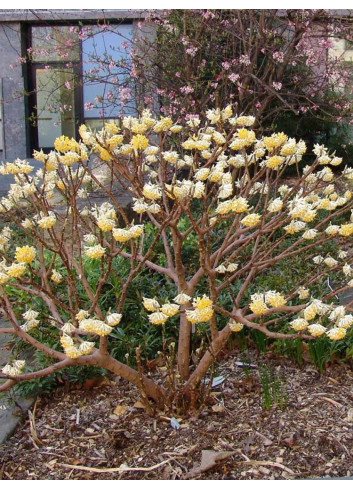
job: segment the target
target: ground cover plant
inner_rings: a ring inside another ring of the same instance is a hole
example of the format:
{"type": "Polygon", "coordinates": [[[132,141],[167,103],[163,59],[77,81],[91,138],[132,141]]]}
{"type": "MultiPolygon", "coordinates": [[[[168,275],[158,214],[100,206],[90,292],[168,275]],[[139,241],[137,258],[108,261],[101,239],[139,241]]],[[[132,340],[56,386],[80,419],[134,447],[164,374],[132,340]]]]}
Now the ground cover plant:
{"type": "Polygon", "coordinates": [[[15,359],[3,368],[1,376],[7,380],[0,388],[2,392],[25,380],[44,377],[70,366],[94,366],[113,372],[137,386],[146,403],[151,401],[159,407],[185,411],[198,405],[210,382],[217,357],[233,333],[237,334],[245,328],[278,340],[314,340],[325,335],[332,341],[342,341],[353,322],[353,315],[337,301],[337,294],[352,286],[352,253],[348,243],[353,232],[351,217],[351,193],[346,184],[353,178],[353,169],[337,170],[343,161],[320,144],[313,148],[316,159],[309,165],[300,164],[307,145],[280,133],[258,138],[253,129],[254,117],[235,114],[229,106],[208,110],[204,119],[189,117],[181,124],[174,124],[170,117],[155,119],[147,109],[139,118],[125,117],[118,124],[106,123],[100,132],[92,132],[82,125],[79,142],[61,135],[50,154],[35,152],[34,157],[44,165],[33,177],[29,162],[19,160],[1,165],[1,174],[14,174],[15,182],[0,204],[0,211],[11,216],[11,224],[1,230],[1,305],[12,326],[0,330],[17,336],[37,349],[49,359],[47,366],[37,371],[27,371],[24,360],[15,359]],[[137,302],[146,334],[151,330],[159,340],[160,350],[155,359],[140,340],[128,355],[122,356],[117,346],[133,340],[126,337],[131,311],[136,312],[137,302]],[[307,274],[294,274],[276,290],[270,287],[270,276],[284,264],[295,269],[295,258],[307,263],[307,274]],[[122,207],[113,191],[115,181],[132,197],[132,217],[122,207]],[[90,163],[90,155],[97,155],[105,163],[108,180],[98,180],[90,163]],[[289,165],[294,168],[296,177],[291,184],[283,184],[283,176],[289,165]],[[89,198],[97,188],[106,196],[101,204],[92,205],[89,198]],[[156,376],[148,376],[146,367],[153,360],[157,366],[156,376]],[[335,287],[322,294],[327,276],[335,287]]]}

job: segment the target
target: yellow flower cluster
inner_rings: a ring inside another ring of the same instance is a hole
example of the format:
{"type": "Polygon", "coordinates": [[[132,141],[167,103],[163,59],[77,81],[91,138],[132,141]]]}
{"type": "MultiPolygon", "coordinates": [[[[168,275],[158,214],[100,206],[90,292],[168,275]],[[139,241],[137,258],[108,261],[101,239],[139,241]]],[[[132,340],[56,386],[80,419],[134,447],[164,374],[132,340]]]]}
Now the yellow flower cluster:
{"type": "Polygon", "coordinates": [[[53,270],[51,276],[51,280],[56,283],[58,283],[58,284],[62,282],[63,278],[62,274],[58,271],[57,270],[53,270]]]}
{"type": "Polygon", "coordinates": [[[232,319],[228,324],[231,331],[234,332],[240,332],[243,328],[243,324],[239,323],[232,319]]]}
{"type": "Polygon", "coordinates": [[[130,143],[133,148],[138,151],[139,150],[145,150],[148,146],[148,139],[144,136],[140,134],[133,136],[130,143]]]}
{"type": "Polygon", "coordinates": [[[254,213],[248,215],[240,221],[244,226],[249,227],[254,227],[260,222],[261,216],[258,214],[254,213]]]}
{"type": "Polygon", "coordinates": [[[277,169],[285,162],[285,158],[284,157],[275,155],[270,157],[266,160],[266,166],[271,169],[277,169]]]}
{"type": "Polygon", "coordinates": [[[72,137],[71,139],[66,136],[59,136],[54,142],[54,148],[58,151],[62,153],[71,152],[79,152],[80,150],[80,146],[72,137]]]}
{"type": "Polygon", "coordinates": [[[87,332],[96,334],[100,336],[106,336],[111,333],[111,331],[114,329],[103,321],[95,319],[88,318],[86,319],[82,319],[79,323],[79,328],[84,331],[87,332]]]}
{"type": "Polygon", "coordinates": [[[274,308],[280,308],[286,304],[286,300],[283,295],[276,291],[272,291],[270,290],[264,294],[258,293],[251,295],[251,302],[249,307],[254,314],[258,315],[262,315],[269,310],[268,305],[274,308]]]}
{"type": "Polygon", "coordinates": [[[286,143],[288,139],[288,138],[283,132],[281,133],[274,133],[269,137],[265,137],[264,140],[264,144],[268,152],[273,152],[273,151],[286,143]]]}
{"type": "Polygon", "coordinates": [[[30,246],[25,246],[21,247],[16,247],[16,251],[15,256],[16,260],[20,263],[30,263],[34,260],[36,255],[36,251],[34,247],[30,246]]]}
{"type": "Polygon", "coordinates": [[[239,198],[235,198],[219,203],[215,211],[216,214],[220,214],[221,215],[227,214],[231,212],[239,213],[243,213],[247,211],[248,209],[248,202],[245,198],[241,197],[237,197],[239,198]]]}
{"type": "Polygon", "coordinates": [[[303,318],[296,318],[290,322],[292,328],[296,331],[302,331],[306,329],[309,324],[307,320],[303,318]]]}
{"type": "Polygon", "coordinates": [[[156,200],[160,199],[162,194],[161,192],[161,188],[157,185],[150,182],[144,185],[143,190],[143,195],[147,198],[151,200],[156,200]]]}
{"type": "Polygon", "coordinates": [[[121,242],[125,242],[131,239],[135,239],[139,237],[143,234],[144,226],[145,225],[134,225],[129,228],[131,229],[115,228],[113,230],[113,236],[116,241],[121,242]]]}
{"type": "Polygon", "coordinates": [[[23,263],[13,263],[7,268],[7,272],[8,276],[14,278],[18,278],[22,276],[26,271],[26,265],[23,263]]]}
{"type": "Polygon", "coordinates": [[[352,223],[344,224],[340,226],[339,232],[341,236],[346,237],[347,237],[353,234],[353,221],[352,223]]]}
{"type": "Polygon", "coordinates": [[[2,368],[2,372],[4,375],[8,375],[12,377],[16,377],[20,375],[24,367],[26,362],[23,360],[16,360],[11,363],[12,364],[7,364],[2,368]]]}
{"type": "Polygon", "coordinates": [[[106,249],[99,244],[94,246],[89,247],[85,247],[85,251],[84,252],[86,256],[92,259],[98,259],[102,257],[105,253],[106,249]]]}
{"type": "Polygon", "coordinates": [[[18,159],[12,163],[8,163],[0,165],[0,174],[3,175],[7,175],[11,174],[13,175],[24,174],[28,174],[32,172],[34,168],[34,167],[30,165],[27,161],[18,159]]]}
{"type": "Polygon", "coordinates": [[[346,329],[341,327],[331,328],[326,334],[331,340],[335,340],[335,341],[343,339],[346,335],[346,329]]]}
{"type": "Polygon", "coordinates": [[[194,310],[186,310],[186,316],[188,320],[193,324],[195,324],[209,321],[212,317],[214,313],[212,305],[212,301],[205,295],[201,298],[199,297],[193,300],[194,310]]]}
{"type": "Polygon", "coordinates": [[[311,324],[308,326],[308,330],[311,335],[315,337],[317,337],[321,336],[326,332],[327,328],[318,323],[313,323],[315,324],[311,324]]]}
{"type": "Polygon", "coordinates": [[[97,218],[97,225],[103,232],[107,232],[112,230],[113,229],[115,225],[115,221],[114,220],[109,218],[104,215],[101,216],[97,218]]]}
{"type": "Polygon", "coordinates": [[[155,299],[148,298],[144,297],[143,300],[143,305],[147,311],[151,312],[153,314],[148,315],[149,322],[155,325],[159,325],[163,324],[171,317],[175,316],[179,312],[180,306],[177,304],[172,304],[168,302],[161,306],[159,302],[155,299]]]}
{"type": "Polygon", "coordinates": [[[65,353],[69,358],[74,359],[78,358],[82,356],[90,354],[93,350],[95,345],[93,342],[83,342],[76,346],[72,337],[65,333],[60,337],[60,342],[63,348],[65,353]]]}
{"type": "Polygon", "coordinates": [[[170,118],[166,117],[162,118],[161,117],[160,121],[156,122],[154,126],[153,127],[154,132],[158,133],[167,131],[172,127],[173,123],[173,122],[170,118]]]}
{"type": "Polygon", "coordinates": [[[67,151],[64,155],[60,156],[59,159],[60,163],[61,163],[66,166],[71,166],[81,160],[81,155],[74,151],[67,151]]]}
{"type": "Polygon", "coordinates": [[[110,313],[106,318],[106,323],[110,326],[112,327],[117,325],[121,322],[122,314],[118,313],[110,313]]]}
{"type": "Polygon", "coordinates": [[[40,218],[37,222],[40,228],[41,227],[43,229],[49,229],[53,227],[55,225],[56,221],[56,217],[54,213],[53,212],[49,212],[49,214],[40,218]]]}
{"type": "Polygon", "coordinates": [[[263,315],[267,310],[268,312],[268,308],[264,300],[258,299],[253,299],[249,306],[249,307],[254,314],[259,315],[263,315]]]}

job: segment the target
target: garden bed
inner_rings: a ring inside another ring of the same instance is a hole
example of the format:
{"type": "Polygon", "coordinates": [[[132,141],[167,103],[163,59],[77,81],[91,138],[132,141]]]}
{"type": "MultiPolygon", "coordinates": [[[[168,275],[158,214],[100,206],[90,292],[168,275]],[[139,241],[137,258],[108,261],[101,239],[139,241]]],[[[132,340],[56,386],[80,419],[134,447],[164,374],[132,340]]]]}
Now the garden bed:
{"type": "Polygon", "coordinates": [[[351,476],[353,437],[353,373],[350,366],[343,363],[332,365],[320,376],[312,364],[306,363],[301,367],[284,358],[272,359],[270,368],[268,358],[253,357],[249,361],[257,367],[246,370],[235,363],[240,359],[231,355],[218,369],[217,374],[221,383],[214,387],[205,405],[199,412],[184,418],[171,419],[169,413],[158,413],[152,417],[143,407],[135,388],[121,380],[88,383],[83,386],[64,386],[47,399],[39,399],[32,415],[1,448],[0,463],[0,479],[245,479],[295,479],[351,476]]]}

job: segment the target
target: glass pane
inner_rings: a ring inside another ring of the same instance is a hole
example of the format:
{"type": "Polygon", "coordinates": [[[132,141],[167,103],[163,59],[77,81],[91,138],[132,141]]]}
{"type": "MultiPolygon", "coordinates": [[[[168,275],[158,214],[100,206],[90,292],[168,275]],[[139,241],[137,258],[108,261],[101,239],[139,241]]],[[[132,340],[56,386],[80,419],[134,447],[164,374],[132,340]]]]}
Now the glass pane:
{"type": "MultiPolygon", "coordinates": [[[[84,82],[83,90],[84,108],[84,116],[91,118],[113,118],[118,116],[122,107],[121,100],[122,93],[119,94],[117,87],[122,86],[130,71],[127,51],[126,46],[128,40],[132,39],[132,24],[111,25],[104,29],[96,27],[91,29],[90,35],[86,33],[87,37],[82,43],[82,58],[84,82]]],[[[130,99],[130,108],[132,99],[127,88],[124,93],[124,96],[130,99]]]]}
{"type": "Polygon", "coordinates": [[[104,122],[101,118],[95,119],[87,119],[86,117],[85,121],[85,125],[90,129],[93,131],[97,130],[98,131],[102,129],[104,125],[104,123],[113,123],[117,124],[119,126],[120,119],[104,119],[104,122]]]}
{"type": "Polygon", "coordinates": [[[74,102],[73,77],[73,71],[68,69],[53,68],[49,70],[44,68],[36,68],[37,109],[38,143],[39,147],[53,147],[54,140],[59,136],[64,135],[71,137],[75,136],[74,102]]]}
{"type": "Polygon", "coordinates": [[[32,60],[38,62],[61,61],[80,61],[80,44],[78,26],[32,26],[32,60]]]}

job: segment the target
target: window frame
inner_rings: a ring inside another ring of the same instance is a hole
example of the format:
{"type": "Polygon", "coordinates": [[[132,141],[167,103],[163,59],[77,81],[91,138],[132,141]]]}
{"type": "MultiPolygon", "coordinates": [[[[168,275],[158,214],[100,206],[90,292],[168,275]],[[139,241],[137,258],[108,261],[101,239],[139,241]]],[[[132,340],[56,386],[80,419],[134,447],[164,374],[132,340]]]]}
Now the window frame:
{"type": "MultiPolygon", "coordinates": [[[[25,91],[28,96],[25,110],[28,141],[29,154],[32,155],[34,150],[51,151],[54,147],[39,147],[38,142],[38,124],[30,121],[31,116],[34,116],[35,121],[38,121],[37,106],[36,77],[35,70],[39,68],[43,68],[47,65],[53,67],[60,67],[67,63],[67,59],[62,61],[49,61],[43,62],[35,61],[31,61],[26,64],[26,72],[24,73],[25,91]]],[[[81,83],[75,83],[74,90],[74,109],[75,131],[75,137],[79,138],[79,127],[85,120],[89,121],[91,119],[97,120],[97,117],[84,117],[84,86],[82,82],[83,78],[82,40],[80,40],[79,53],[79,61],[71,61],[74,71],[74,75],[81,83]]],[[[32,27],[49,27],[72,26],[78,26],[79,30],[87,26],[94,26],[105,19],[98,18],[94,20],[76,21],[78,20],[60,22],[55,20],[42,22],[29,23],[24,26],[23,33],[23,56],[27,55],[27,49],[32,47],[32,27]]],[[[109,19],[109,25],[115,26],[126,25],[130,25],[133,31],[134,25],[134,19],[109,19]]]]}

